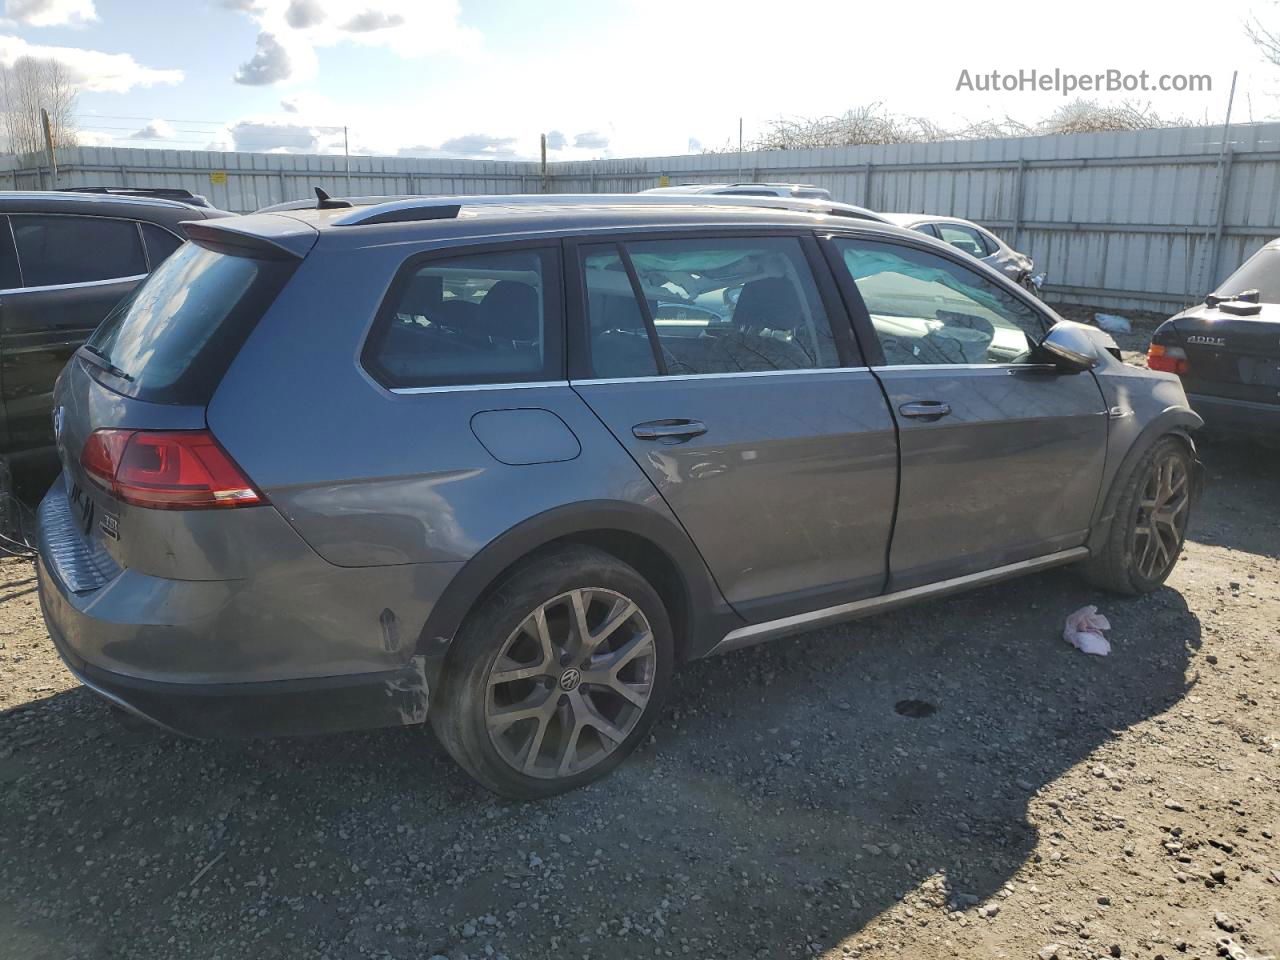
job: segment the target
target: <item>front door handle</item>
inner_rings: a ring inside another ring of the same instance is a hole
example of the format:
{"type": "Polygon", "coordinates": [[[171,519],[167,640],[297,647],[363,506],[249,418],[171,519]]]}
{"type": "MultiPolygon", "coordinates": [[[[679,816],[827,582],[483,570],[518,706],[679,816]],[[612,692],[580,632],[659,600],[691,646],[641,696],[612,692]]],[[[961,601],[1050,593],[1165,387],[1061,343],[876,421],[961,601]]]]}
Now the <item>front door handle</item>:
{"type": "Polygon", "coordinates": [[[632,427],[632,433],[637,439],[655,441],[668,444],[681,443],[706,433],[707,427],[700,421],[685,419],[663,419],[638,424],[632,427]]]}
{"type": "Polygon", "coordinates": [[[933,422],[947,416],[952,412],[949,404],[939,401],[921,401],[902,404],[899,408],[901,416],[933,422]]]}

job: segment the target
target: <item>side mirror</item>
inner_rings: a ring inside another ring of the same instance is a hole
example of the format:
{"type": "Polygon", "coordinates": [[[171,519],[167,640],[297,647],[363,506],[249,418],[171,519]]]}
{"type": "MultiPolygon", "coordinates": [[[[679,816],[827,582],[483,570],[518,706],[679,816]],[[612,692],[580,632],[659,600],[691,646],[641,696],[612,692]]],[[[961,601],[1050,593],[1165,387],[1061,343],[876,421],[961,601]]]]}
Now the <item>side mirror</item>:
{"type": "Polygon", "coordinates": [[[1060,368],[1079,372],[1091,369],[1099,363],[1100,359],[1097,345],[1087,328],[1081,325],[1068,322],[1056,323],[1045,335],[1039,345],[1040,352],[1060,368]]]}

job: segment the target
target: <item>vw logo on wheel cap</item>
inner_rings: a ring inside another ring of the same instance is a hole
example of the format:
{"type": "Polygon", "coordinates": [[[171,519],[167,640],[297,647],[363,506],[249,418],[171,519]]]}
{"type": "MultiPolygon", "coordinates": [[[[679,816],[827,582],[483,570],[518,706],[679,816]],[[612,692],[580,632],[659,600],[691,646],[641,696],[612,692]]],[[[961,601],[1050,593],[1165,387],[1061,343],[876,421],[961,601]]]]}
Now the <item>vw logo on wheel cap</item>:
{"type": "Polygon", "coordinates": [[[577,688],[581,681],[581,672],[576,668],[570,668],[565,670],[560,679],[559,683],[562,689],[566,691],[571,691],[577,688]]]}

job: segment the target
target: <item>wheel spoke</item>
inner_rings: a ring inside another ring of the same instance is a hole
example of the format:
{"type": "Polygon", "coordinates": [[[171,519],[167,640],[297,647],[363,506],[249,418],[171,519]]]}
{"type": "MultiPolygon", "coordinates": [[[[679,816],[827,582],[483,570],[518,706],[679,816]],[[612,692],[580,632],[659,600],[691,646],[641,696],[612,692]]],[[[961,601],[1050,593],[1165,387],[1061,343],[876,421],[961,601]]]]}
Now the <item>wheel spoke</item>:
{"type": "Polygon", "coordinates": [[[582,722],[585,726],[589,726],[596,730],[606,739],[616,746],[622,743],[626,736],[625,732],[602,715],[587,695],[582,695],[579,699],[583,711],[582,722]]]}
{"type": "Polygon", "coordinates": [[[526,773],[532,771],[536,766],[553,712],[549,711],[544,711],[538,715],[538,724],[526,747],[520,767],[526,773]]]}
{"type": "Polygon", "coordinates": [[[604,623],[594,634],[590,635],[587,653],[593,652],[609,639],[612,635],[636,613],[638,609],[635,603],[620,596],[615,602],[604,623]]]}
{"type": "Polygon", "coordinates": [[[570,596],[573,615],[574,629],[578,651],[584,653],[590,649],[590,634],[587,617],[587,608],[589,604],[589,599],[585,590],[574,590],[570,596]]]}
{"type": "MultiPolygon", "coordinates": [[[[653,638],[651,633],[645,631],[632,637],[616,650],[592,660],[589,666],[589,672],[583,677],[592,677],[603,676],[611,679],[617,677],[618,673],[636,658],[653,650],[653,638]]],[[[600,682],[608,682],[603,678],[600,682]]]]}
{"type": "Polygon", "coordinates": [[[604,687],[617,694],[634,706],[643,709],[648,702],[650,688],[649,684],[641,685],[635,685],[613,678],[603,683],[604,687]]]}
{"type": "Polygon", "coordinates": [[[491,731],[500,733],[516,723],[533,718],[549,716],[553,713],[557,698],[554,690],[546,690],[538,689],[523,700],[516,704],[491,710],[488,716],[488,725],[491,731]]]}

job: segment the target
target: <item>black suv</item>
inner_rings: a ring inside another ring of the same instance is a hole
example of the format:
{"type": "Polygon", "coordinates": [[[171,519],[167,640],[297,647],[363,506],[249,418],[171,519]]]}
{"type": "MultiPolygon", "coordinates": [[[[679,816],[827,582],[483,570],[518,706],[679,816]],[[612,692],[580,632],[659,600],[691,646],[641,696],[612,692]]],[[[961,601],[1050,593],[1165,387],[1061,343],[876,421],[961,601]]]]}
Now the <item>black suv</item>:
{"type": "Polygon", "coordinates": [[[231,215],[221,211],[158,198],[139,198],[96,193],[0,191],[0,455],[13,457],[51,450],[54,442],[51,395],[55,379],[68,360],[111,309],[185,240],[181,222],[231,215]]]}

